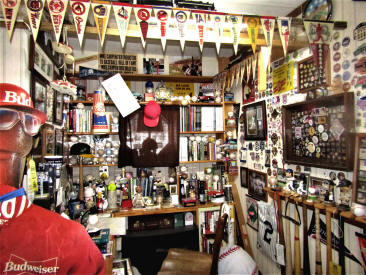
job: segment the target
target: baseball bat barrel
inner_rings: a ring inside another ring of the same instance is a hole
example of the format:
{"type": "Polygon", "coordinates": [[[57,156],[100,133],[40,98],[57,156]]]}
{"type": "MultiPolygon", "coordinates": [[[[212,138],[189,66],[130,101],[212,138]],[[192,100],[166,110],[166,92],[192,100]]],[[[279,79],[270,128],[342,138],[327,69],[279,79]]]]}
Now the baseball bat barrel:
{"type": "MultiPolygon", "coordinates": [[[[290,226],[290,222],[287,218],[285,222],[286,230],[285,244],[286,254],[286,275],[292,275],[292,260],[291,241],[291,235],[290,226]]],[[[288,197],[287,195],[285,199],[287,205],[288,202],[288,197]]],[[[287,215],[287,213],[284,214],[287,215]]]]}
{"type": "MultiPolygon", "coordinates": [[[[300,225],[296,224],[295,223],[294,244],[294,274],[296,275],[300,275],[301,273],[301,255],[300,246],[299,233],[299,229],[300,225]]],[[[297,211],[293,211],[295,212],[295,220],[298,222],[300,222],[300,218],[298,213],[297,211]]]]}

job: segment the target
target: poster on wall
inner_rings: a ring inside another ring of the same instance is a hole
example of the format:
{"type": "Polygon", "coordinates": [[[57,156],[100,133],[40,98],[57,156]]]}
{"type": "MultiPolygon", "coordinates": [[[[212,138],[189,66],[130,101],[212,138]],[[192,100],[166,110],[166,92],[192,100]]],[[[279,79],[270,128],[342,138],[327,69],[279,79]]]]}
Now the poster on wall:
{"type": "Polygon", "coordinates": [[[294,62],[289,62],[278,67],[273,70],[273,91],[275,95],[283,93],[292,90],[294,87],[293,81],[294,75],[294,62]]]}
{"type": "Polygon", "coordinates": [[[137,55],[135,54],[130,54],[110,53],[100,53],[98,56],[98,67],[99,69],[107,71],[111,73],[117,73],[132,74],[137,73],[137,55]]]}

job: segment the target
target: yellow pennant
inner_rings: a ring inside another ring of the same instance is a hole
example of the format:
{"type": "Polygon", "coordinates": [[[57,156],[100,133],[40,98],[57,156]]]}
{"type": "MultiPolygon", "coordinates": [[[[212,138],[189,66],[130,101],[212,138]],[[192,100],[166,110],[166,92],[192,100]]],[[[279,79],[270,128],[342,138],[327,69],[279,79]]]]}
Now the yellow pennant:
{"type": "Polygon", "coordinates": [[[103,47],[107,27],[109,19],[109,17],[111,6],[108,2],[103,2],[99,1],[97,2],[93,2],[92,4],[92,8],[96,25],[99,37],[101,44],[103,47]]]}
{"type": "Polygon", "coordinates": [[[246,17],[244,18],[245,22],[247,25],[247,30],[250,42],[252,46],[253,53],[257,52],[256,51],[256,46],[257,42],[258,32],[260,25],[259,21],[259,17],[249,16],[251,17],[246,17]]]}

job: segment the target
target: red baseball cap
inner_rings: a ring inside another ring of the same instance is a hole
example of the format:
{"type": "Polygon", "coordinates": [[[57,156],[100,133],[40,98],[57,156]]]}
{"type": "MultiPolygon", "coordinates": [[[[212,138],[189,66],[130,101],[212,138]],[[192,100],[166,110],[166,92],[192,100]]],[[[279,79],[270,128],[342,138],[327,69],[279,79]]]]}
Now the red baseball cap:
{"type": "Polygon", "coordinates": [[[40,120],[40,124],[44,124],[46,120],[46,115],[42,112],[34,107],[33,103],[30,96],[25,90],[20,87],[13,84],[5,83],[0,83],[0,107],[9,107],[17,109],[25,112],[30,113],[35,116],[40,120]]]}
{"type": "Polygon", "coordinates": [[[159,118],[161,113],[161,108],[159,104],[155,101],[149,101],[145,107],[144,110],[144,125],[148,127],[155,127],[157,126],[159,122],[159,118]]]}

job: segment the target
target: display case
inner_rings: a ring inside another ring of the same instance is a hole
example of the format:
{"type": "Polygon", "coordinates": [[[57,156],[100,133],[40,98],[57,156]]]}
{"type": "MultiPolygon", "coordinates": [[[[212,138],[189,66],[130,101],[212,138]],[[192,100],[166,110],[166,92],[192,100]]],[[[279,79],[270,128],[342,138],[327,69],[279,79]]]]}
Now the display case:
{"type": "Polygon", "coordinates": [[[352,197],[352,201],[356,203],[366,205],[366,133],[360,133],[356,135],[355,165],[354,166],[352,193],[353,191],[352,197]]]}
{"type": "Polygon", "coordinates": [[[284,140],[284,161],[288,163],[309,166],[348,171],[353,170],[354,156],[354,97],[353,93],[344,93],[288,105],[282,107],[282,113],[284,140]]]}

